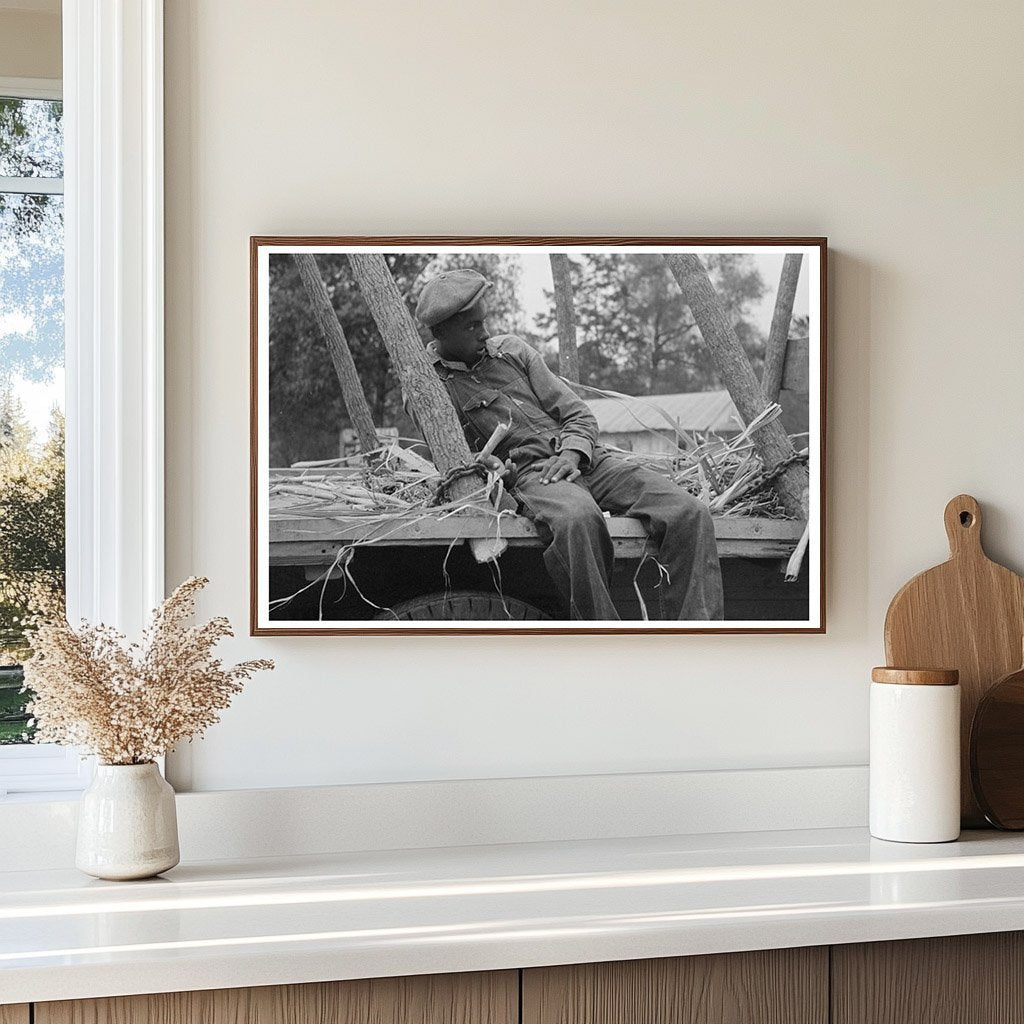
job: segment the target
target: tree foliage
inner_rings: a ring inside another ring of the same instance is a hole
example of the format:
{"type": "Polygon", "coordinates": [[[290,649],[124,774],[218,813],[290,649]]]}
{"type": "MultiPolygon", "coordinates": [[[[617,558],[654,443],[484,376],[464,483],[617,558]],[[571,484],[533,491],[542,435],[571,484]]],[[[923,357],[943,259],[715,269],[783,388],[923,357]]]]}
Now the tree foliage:
{"type": "Polygon", "coordinates": [[[8,390],[0,399],[0,662],[18,661],[28,654],[28,642],[25,631],[25,615],[44,606],[62,606],[65,583],[65,523],[64,420],[60,412],[54,411],[48,436],[41,446],[36,445],[19,401],[8,390]]]}
{"type": "Polygon", "coordinates": [[[62,115],[62,104],[58,101],[0,97],[0,175],[8,177],[59,177],[63,174],[62,115]]]}
{"type": "MultiPolygon", "coordinates": [[[[573,255],[571,267],[580,346],[581,382],[637,395],[713,389],[723,385],[677,286],[658,255],[573,255]]],[[[270,256],[269,352],[270,466],[337,457],[340,431],[349,426],[334,368],[290,255],[270,256]]],[[[540,350],[555,369],[557,365],[557,333],[552,295],[549,312],[528,319],[521,301],[522,265],[517,255],[472,252],[455,254],[406,253],[386,255],[387,263],[411,312],[426,281],[445,268],[473,268],[491,280],[489,326],[493,333],[517,333],[540,350]]],[[[316,259],[334,309],[341,321],[376,427],[395,426],[403,436],[419,435],[402,407],[401,387],[344,254],[319,254],[316,259]]],[[[703,257],[743,346],[758,373],[763,360],[764,338],[751,315],[767,291],[755,261],[745,254],[714,254],[703,257]]],[[[428,330],[419,328],[424,345],[431,339],[428,330]]]]}
{"type": "MultiPolygon", "coordinates": [[[[571,258],[582,383],[635,395],[662,394],[715,389],[722,386],[718,371],[703,343],[699,330],[659,254],[585,254],[571,258]]],[[[746,254],[710,254],[702,257],[756,373],[763,360],[764,336],[749,317],[753,307],[764,296],[767,288],[753,260],[746,254]]],[[[555,337],[556,331],[553,312],[537,316],[537,330],[545,337],[555,337]]]]}
{"type": "MultiPolygon", "coordinates": [[[[311,315],[296,267],[290,256],[272,255],[270,259],[269,356],[270,402],[270,466],[289,465],[297,461],[336,457],[340,431],[349,425],[335,371],[322,336],[311,315]]],[[[343,327],[376,426],[397,426],[404,435],[416,432],[402,405],[401,389],[376,326],[353,277],[346,257],[341,254],[320,254],[316,260],[334,308],[343,327]]],[[[525,325],[517,294],[520,273],[514,259],[496,254],[456,254],[402,253],[385,256],[393,276],[411,312],[426,281],[445,268],[474,268],[492,280],[491,307],[495,317],[512,330],[525,325]]],[[[429,331],[419,328],[425,345],[430,339],[429,331]]]]}

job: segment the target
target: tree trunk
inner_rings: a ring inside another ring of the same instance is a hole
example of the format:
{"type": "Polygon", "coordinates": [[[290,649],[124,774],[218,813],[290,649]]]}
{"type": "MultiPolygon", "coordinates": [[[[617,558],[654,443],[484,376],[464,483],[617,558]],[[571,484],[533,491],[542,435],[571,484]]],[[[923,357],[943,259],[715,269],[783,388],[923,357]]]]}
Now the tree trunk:
{"type": "MultiPolygon", "coordinates": [[[[473,458],[453,405],[426,354],[418,332],[384,259],[379,253],[349,253],[348,258],[361,292],[373,316],[401,382],[402,389],[412,406],[438,469],[443,474],[451,469],[471,464],[473,458]]],[[[507,541],[497,539],[491,540],[476,540],[469,543],[478,562],[495,560],[507,546],[507,541]]],[[[461,499],[479,489],[480,477],[464,477],[454,481],[449,488],[454,499],[461,499]]]]}
{"type": "Polygon", "coordinates": [[[312,254],[292,254],[297,267],[314,316],[326,343],[341,387],[343,402],[359,440],[361,450],[366,454],[378,447],[377,433],[343,329],[330,300],[324,281],[312,254]]]}
{"type": "Polygon", "coordinates": [[[801,269],[802,254],[785,254],[770,331],[766,346],[764,367],[762,379],[762,389],[768,402],[777,402],[783,381],[785,361],[796,291],[801,269]]]}
{"type": "Polygon", "coordinates": [[[561,253],[551,253],[550,260],[554,287],[555,311],[559,340],[559,372],[562,377],[575,383],[579,382],[580,376],[571,270],[569,256],[561,253]]]}
{"type": "MultiPolygon", "coordinates": [[[[744,422],[749,423],[761,413],[768,404],[748,359],[725,313],[723,306],[703,264],[697,254],[665,254],[664,259],[677,282],[734,403],[744,422]]],[[[805,465],[795,464],[790,466],[774,481],[773,485],[787,511],[792,515],[805,518],[808,514],[807,501],[808,474],[805,465]]],[[[752,440],[766,467],[770,468],[795,453],[792,442],[777,419],[754,432],[752,440]]]]}

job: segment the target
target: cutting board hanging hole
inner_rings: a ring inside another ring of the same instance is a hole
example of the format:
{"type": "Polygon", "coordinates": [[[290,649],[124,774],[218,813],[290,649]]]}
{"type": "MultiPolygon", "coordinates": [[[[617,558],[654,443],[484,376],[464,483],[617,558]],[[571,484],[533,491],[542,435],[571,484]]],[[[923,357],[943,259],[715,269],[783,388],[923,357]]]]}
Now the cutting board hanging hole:
{"type": "Polygon", "coordinates": [[[970,495],[962,494],[952,499],[945,508],[944,518],[951,556],[955,557],[959,554],[968,554],[983,558],[981,543],[981,512],[977,501],[970,495]]]}

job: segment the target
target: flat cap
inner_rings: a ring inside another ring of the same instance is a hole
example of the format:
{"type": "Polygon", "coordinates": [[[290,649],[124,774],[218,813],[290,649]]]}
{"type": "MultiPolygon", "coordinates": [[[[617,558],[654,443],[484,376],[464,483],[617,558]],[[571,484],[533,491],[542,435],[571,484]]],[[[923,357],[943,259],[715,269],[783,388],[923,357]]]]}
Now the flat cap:
{"type": "Polygon", "coordinates": [[[478,272],[470,269],[456,269],[442,272],[427,282],[420,295],[415,312],[416,317],[427,327],[431,327],[470,307],[493,285],[478,272]]]}

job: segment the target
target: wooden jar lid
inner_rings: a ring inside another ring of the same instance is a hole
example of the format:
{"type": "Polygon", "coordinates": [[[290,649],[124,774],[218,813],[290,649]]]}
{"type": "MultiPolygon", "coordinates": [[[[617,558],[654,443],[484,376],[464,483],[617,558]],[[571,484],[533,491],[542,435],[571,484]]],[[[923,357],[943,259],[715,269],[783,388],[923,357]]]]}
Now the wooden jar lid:
{"type": "Polygon", "coordinates": [[[959,681],[959,672],[955,669],[940,669],[936,668],[906,669],[887,667],[874,667],[871,676],[873,682],[886,684],[923,685],[957,685],[959,681]]]}

